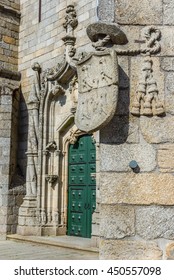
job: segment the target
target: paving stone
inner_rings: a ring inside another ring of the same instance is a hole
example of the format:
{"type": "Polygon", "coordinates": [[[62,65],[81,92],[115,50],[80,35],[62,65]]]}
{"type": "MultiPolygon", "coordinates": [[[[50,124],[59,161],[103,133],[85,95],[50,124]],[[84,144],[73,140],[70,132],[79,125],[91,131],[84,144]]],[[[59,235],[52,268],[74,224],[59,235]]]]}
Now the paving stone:
{"type": "Polygon", "coordinates": [[[82,251],[65,248],[55,247],[50,246],[33,244],[20,242],[16,242],[7,240],[8,241],[0,241],[0,259],[3,260],[77,260],[81,259],[88,260],[93,260],[98,259],[98,255],[97,253],[89,252],[82,251]]]}

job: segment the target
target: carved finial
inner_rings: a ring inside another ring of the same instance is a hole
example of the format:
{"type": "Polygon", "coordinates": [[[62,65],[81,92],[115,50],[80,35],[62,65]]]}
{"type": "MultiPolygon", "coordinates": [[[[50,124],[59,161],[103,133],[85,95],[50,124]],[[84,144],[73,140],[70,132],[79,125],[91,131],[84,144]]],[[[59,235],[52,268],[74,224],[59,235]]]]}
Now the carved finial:
{"type": "Polygon", "coordinates": [[[78,24],[77,15],[73,4],[69,4],[67,7],[66,12],[65,21],[63,24],[63,26],[66,30],[66,36],[61,39],[65,42],[67,57],[67,58],[70,57],[70,58],[74,56],[76,52],[75,45],[76,39],[74,35],[74,30],[77,26],[78,24]]]}
{"type": "Polygon", "coordinates": [[[37,62],[35,62],[31,67],[33,71],[41,72],[41,68],[39,63],[37,62]]]}
{"type": "Polygon", "coordinates": [[[63,27],[66,28],[67,32],[68,33],[76,28],[78,24],[77,16],[76,11],[73,4],[69,5],[68,4],[66,11],[65,22],[63,23],[63,27]]]}

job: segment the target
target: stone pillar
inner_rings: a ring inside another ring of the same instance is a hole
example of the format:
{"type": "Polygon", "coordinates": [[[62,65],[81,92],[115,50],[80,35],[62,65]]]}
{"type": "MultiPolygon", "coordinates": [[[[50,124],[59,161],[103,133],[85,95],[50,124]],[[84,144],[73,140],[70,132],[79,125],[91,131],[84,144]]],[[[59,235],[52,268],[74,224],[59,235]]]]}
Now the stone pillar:
{"type": "Polygon", "coordinates": [[[37,219],[37,175],[38,153],[38,114],[39,104],[38,100],[33,100],[28,104],[29,120],[29,134],[28,144],[27,159],[27,163],[26,186],[26,195],[22,204],[19,211],[18,230],[17,229],[18,234],[25,235],[38,235],[39,233],[37,219]]]}

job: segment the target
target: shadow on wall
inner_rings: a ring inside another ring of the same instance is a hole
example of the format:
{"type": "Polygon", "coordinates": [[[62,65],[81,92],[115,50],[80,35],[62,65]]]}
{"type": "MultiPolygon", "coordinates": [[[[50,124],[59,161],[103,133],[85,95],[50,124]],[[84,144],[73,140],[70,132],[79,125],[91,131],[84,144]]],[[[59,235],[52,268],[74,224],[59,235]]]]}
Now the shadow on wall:
{"type": "Polygon", "coordinates": [[[125,143],[128,137],[129,133],[129,115],[130,95],[129,78],[122,68],[119,65],[119,88],[117,106],[114,117],[112,119],[100,132],[100,143],[107,144],[121,144],[125,143]]]}
{"type": "Polygon", "coordinates": [[[25,184],[26,180],[26,174],[27,160],[26,156],[28,135],[28,112],[25,100],[21,92],[14,93],[13,101],[12,124],[12,136],[11,159],[10,174],[11,176],[10,185],[8,193],[8,203],[7,226],[7,233],[12,234],[16,233],[18,221],[18,217],[19,209],[22,203],[23,203],[23,199],[26,193],[26,188],[25,184]]]}

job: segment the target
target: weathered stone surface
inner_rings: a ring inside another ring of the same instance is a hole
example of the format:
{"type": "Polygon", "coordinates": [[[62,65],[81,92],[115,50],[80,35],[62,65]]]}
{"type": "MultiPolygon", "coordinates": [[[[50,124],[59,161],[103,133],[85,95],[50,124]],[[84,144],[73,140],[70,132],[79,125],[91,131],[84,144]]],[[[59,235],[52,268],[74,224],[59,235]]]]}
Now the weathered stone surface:
{"type": "Polygon", "coordinates": [[[150,2],[147,0],[118,0],[116,2],[116,22],[120,23],[121,24],[161,24],[162,22],[162,0],[155,0],[150,2]]]}
{"type": "Polygon", "coordinates": [[[108,0],[110,1],[106,0],[99,0],[98,9],[98,14],[99,20],[104,21],[110,22],[114,22],[115,14],[115,0],[108,0]]]}
{"type": "Polygon", "coordinates": [[[105,238],[119,238],[117,239],[123,238],[127,236],[131,236],[134,235],[135,230],[134,229],[135,220],[134,209],[131,207],[125,206],[105,205],[101,205],[101,210],[100,215],[102,218],[100,224],[100,236],[104,237],[105,238]],[[107,228],[106,225],[106,220],[107,222],[107,228]]]}
{"type": "Polygon", "coordinates": [[[157,159],[158,165],[160,169],[161,172],[174,172],[174,144],[163,144],[165,145],[160,145],[159,150],[158,148],[157,159]]]}
{"type": "Polygon", "coordinates": [[[149,207],[145,207],[137,208],[136,211],[136,233],[140,236],[146,240],[150,239],[163,238],[170,239],[174,239],[174,207],[167,208],[163,207],[159,207],[151,206],[149,207]]]}
{"type": "Polygon", "coordinates": [[[161,45],[161,49],[160,56],[165,56],[163,57],[169,56],[173,56],[174,48],[174,43],[172,37],[173,39],[174,33],[174,29],[169,26],[162,26],[161,28],[160,26],[161,35],[161,39],[160,43],[161,45]]]}
{"type": "Polygon", "coordinates": [[[119,73],[119,89],[122,90],[129,89],[129,62],[128,57],[120,56],[118,56],[119,73]]]}
{"type": "Polygon", "coordinates": [[[140,129],[143,136],[145,140],[149,143],[164,143],[169,142],[173,143],[174,141],[174,128],[173,124],[174,120],[174,116],[166,115],[168,116],[163,117],[159,117],[155,116],[152,118],[144,117],[146,116],[141,116],[140,121],[140,129]]]}
{"type": "Polygon", "coordinates": [[[101,240],[100,245],[100,259],[115,260],[119,260],[117,259],[124,260],[160,260],[162,257],[162,252],[158,246],[156,242],[151,242],[133,241],[129,241],[123,240],[125,241],[117,240],[101,240]]]}
{"type": "MultiPolygon", "coordinates": [[[[133,26],[133,27],[130,25],[122,25],[121,28],[122,31],[126,34],[128,42],[127,44],[120,46],[115,46],[116,49],[127,50],[131,50],[138,49],[143,45],[139,43],[138,40],[143,39],[144,41],[144,34],[143,34],[141,35],[143,29],[142,26],[133,26]],[[143,35],[143,37],[141,36],[143,35]]],[[[122,59],[127,59],[126,58],[126,57],[123,58],[121,54],[119,57],[122,57],[122,59]]],[[[129,77],[130,79],[130,75],[128,75],[129,77]]]]}
{"type": "Polygon", "coordinates": [[[170,260],[174,260],[174,242],[171,242],[167,244],[166,249],[166,259],[170,260]]]}
{"type": "Polygon", "coordinates": [[[114,117],[109,124],[100,131],[101,143],[115,143],[119,144],[127,142],[128,143],[138,143],[139,141],[139,126],[138,128],[139,123],[139,119],[133,117],[132,116],[130,120],[128,116],[114,116],[114,117]]]}
{"type": "Polygon", "coordinates": [[[174,77],[174,73],[172,72],[168,73],[167,73],[166,77],[165,90],[165,109],[166,113],[169,113],[174,115],[174,82],[173,84],[174,77]]]}
{"type": "Polygon", "coordinates": [[[170,0],[163,0],[163,6],[164,18],[163,20],[164,24],[173,25],[174,25],[174,19],[172,15],[174,14],[174,2],[170,0]]]}
{"type": "Polygon", "coordinates": [[[101,203],[106,204],[123,204],[121,203],[136,205],[134,204],[141,205],[147,205],[151,204],[164,205],[174,205],[174,176],[170,174],[164,174],[153,173],[141,174],[125,173],[121,174],[117,173],[105,173],[107,172],[101,174],[100,181],[101,203]]]}
{"type": "Polygon", "coordinates": [[[170,57],[162,57],[161,60],[161,68],[165,71],[174,71],[174,58],[170,57]]]}
{"type": "Polygon", "coordinates": [[[130,97],[129,94],[129,88],[123,90],[121,89],[119,90],[118,95],[118,99],[117,106],[116,110],[115,115],[122,116],[126,116],[124,115],[128,116],[129,112],[130,97]]]}
{"type": "Polygon", "coordinates": [[[139,165],[141,171],[151,171],[155,169],[156,165],[156,152],[152,145],[147,144],[142,138],[140,144],[124,144],[116,145],[102,144],[100,145],[101,161],[101,171],[131,171],[130,167],[129,166],[130,161],[135,160],[136,160],[139,165]]]}

